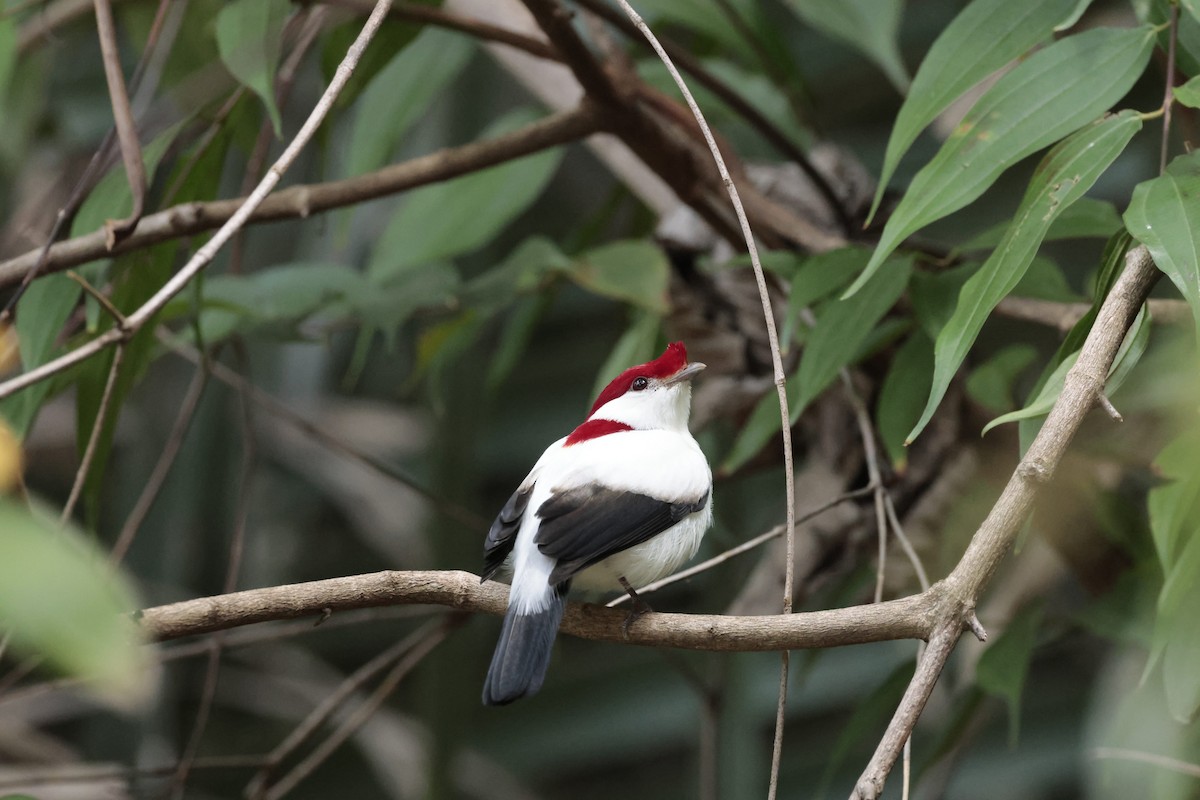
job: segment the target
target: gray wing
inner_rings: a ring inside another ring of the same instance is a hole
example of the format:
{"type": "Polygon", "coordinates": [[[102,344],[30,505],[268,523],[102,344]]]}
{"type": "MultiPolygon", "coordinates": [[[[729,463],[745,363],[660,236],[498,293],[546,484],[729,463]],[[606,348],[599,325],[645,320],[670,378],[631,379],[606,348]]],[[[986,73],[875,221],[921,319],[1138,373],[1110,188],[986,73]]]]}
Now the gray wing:
{"type": "Polygon", "coordinates": [[[517,490],[508,500],[493,523],[486,537],[484,552],[484,566],[481,582],[489,580],[499,569],[513,548],[517,534],[533,488],[531,483],[529,486],[517,490]]]}

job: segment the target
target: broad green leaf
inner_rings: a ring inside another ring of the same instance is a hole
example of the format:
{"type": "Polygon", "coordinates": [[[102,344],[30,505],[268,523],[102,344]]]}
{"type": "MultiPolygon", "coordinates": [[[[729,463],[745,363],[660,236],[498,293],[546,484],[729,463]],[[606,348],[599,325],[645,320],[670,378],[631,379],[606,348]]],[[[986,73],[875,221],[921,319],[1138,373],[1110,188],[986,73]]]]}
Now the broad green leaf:
{"type": "Polygon", "coordinates": [[[644,363],[659,355],[656,351],[661,327],[661,316],[643,310],[635,310],[631,324],[620,337],[598,372],[591,396],[596,397],[610,381],[630,365],[644,363]]]}
{"type": "Polygon", "coordinates": [[[1037,358],[1037,349],[1027,344],[1016,344],[1004,348],[985,362],[974,369],[968,377],[965,386],[968,395],[976,402],[993,413],[1003,413],[1013,408],[1013,387],[1016,380],[1020,375],[1037,358]]]}
{"type": "Polygon", "coordinates": [[[920,269],[913,274],[910,284],[910,294],[914,313],[918,323],[931,340],[935,340],[953,314],[959,296],[965,283],[981,267],[979,263],[968,262],[945,271],[929,272],[920,269]]]}
{"type": "Polygon", "coordinates": [[[1189,538],[1197,535],[1194,525],[1200,518],[1200,429],[1193,428],[1183,430],[1179,436],[1162,450],[1154,462],[1158,472],[1166,483],[1151,490],[1148,494],[1147,504],[1152,537],[1159,562],[1165,574],[1169,572],[1171,565],[1178,560],[1181,551],[1189,538]]]}
{"type": "Polygon", "coordinates": [[[1040,256],[1035,256],[1020,279],[1010,292],[1013,296],[1048,300],[1063,303],[1079,302],[1084,299],[1072,289],[1058,264],[1047,258],[1040,256]]]}
{"type": "Polygon", "coordinates": [[[1200,108],[1200,76],[1189,80],[1181,86],[1177,86],[1172,89],[1173,95],[1176,101],[1190,108],[1200,108]]]}
{"type": "MultiPolygon", "coordinates": [[[[816,326],[810,334],[798,370],[787,380],[790,420],[793,425],[810,402],[831,384],[841,369],[862,357],[865,349],[876,343],[871,340],[879,322],[904,291],[912,268],[912,259],[897,259],[894,266],[875,277],[859,295],[848,299],[831,298],[818,309],[816,326]]],[[[761,399],[734,443],[722,467],[722,472],[732,472],[754,456],[780,429],[781,422],[777,394],[772,390],[761,399]]]]}
{"type": "Polygon", "coordinates": [[[55,669],[83,679],[103,698],[124,708],[133,708],[153,691],[152,661],[129,614],[138,607],[129,584],[106,564],[104,556],[87,539],[70,529],[60,529],[55,523],[6,498],[0,504],[0,602],[0,616],[12,638],[12,646],[27,655],[43,656],[55,669]]]}
{"type": "Polygon", "coordinates": [[[908,91],[910,81],[898,45],[898,32],[903,6],[902,0],[789,0],[788,4],[804,21],[826,34],[856,48],[879,66],[889,80],[902,94],[908,91]]]}
{"type": "MultiPolygon", "coordinates": [[[[505,226],[527,209],[542,192],[562,160],[562,148],[555,148],[414,191],[409,194],[376,245],[367,273],[374,280],[381,282],[422,264],[472,252],[487,243],[505,226]]],[[[511,131],[537,116],[529,110],[519,110],[497,121],[482,135],[484,139],[511,131]]]]}
{"type": "Polygon", "coordinates": [[[434,27],[427,27],[414,41],[398,52],[388,65],[376,75],[362,95],[351,132],[348,171],[350,175],[364,174],[385,164],[410,128],[427,110],[431,104],[467,65],[476,50],[471,37],[434,27]]]}
{"type": "MultiPolygon", "coordinates": [[[[1108,238],[1123,225],[1120,215],[1111,203],[1093,198],[1083,197],[1066,209],[1055,219],[1044,237],[1044,241],[1054,241],[1079,238],[1108,238]]],[[[1008,227],[1008,222],[1001,222],[974,237],[957,250],[964,252],[992,249],[1001,242],[1008,227]]]]}
{"type": "Polygon", "coordinates": [[[1174,158],[1164,174],[1135,186],[1130,204],[1125,213],[1125,222],[1131,234],[1148,248],[1158,268],[1171,279],[1191,308],[1200,342],[1200,202],[1200,151],[1174,158]]]}
{"type": "Polygon", "coordinates": [[[816,302],[823,299],[848,284],[867,259],[870,253],[865,248],[852,246],[814,255],[804,260],[790,277],[790,287],[787,312],[780,337],[784,353],[789,352],[791,344],[808,336],[800,334],[803,330],[801,319],[803,311],[816,302]]]}
{"type": "Polygon", "coordinates": [[[479,308],[490,314],[499,311],[515,302],[521,295],[535,292],[548,274],[557,272],[568,273],[572,270],[572,260],[553,242],[545,237],[534,236],[524,240],[499,264],[473,279],[462,288],[461,299],[464,304],[479,308]]]}
{"type": "Polygon", "coordinates": [[[1200,0],[1180,0],[1180,6],[1195,20],[1200,21],[1200,0]]]}
{"type": "Polygon", "coordinates": [[[881,388],[876,410],[876,424],[884,447],[894,468],[902,473],[907,462],[907,450],[904,446],[905,436],[919,416],[924,400],[927,395],[933,367],[933,342],[923,331],[919,330],[912,334],[896,352],[881,388]]]}
{"type": "MultiPolygon", "coordinates": [[[[32,283],[21,300],[15,323],[22,366],[27,371],[48,361],[57,350],[56,344],[62,328],[78,300],[81,288],[63,273],[56,273],[41,277],[32,283]]],[[[28,432],[41,406],[54,387],[51,381],[42,381],[0,401],[0,413],[5,417],[17,436],[23,438],[28,432]]]]}
{"type": "MultiPolygon", "coordinates": [[[[384,68],[422,32],[423,27],[391,17],[383,23],[370,44],[363,53],[355,69],[335,102],[335,109],[345,109],[358,101],[367,87],[384,68]]],[[[345,22],[334,26],[324,35],[319,60],[321,73],[327,84],[331,81],[339,65],[362,29],[362,17],[351,17],[345,22]]],[[[321,131],[330,131],[330,126],[323,126],[321,131]]]]}
{"type": "Polygon", "coordinates": [[[953,315],[938,335],[935,350],[935,367],[932,391],[921,419],[909,435],[910,442],[921,432],[940,403],[951,381],[995,306],[1017,285],[1032,261],[1045,233],[1055,216],[1085,193],[1119,154],[1141,126],[1141,121],[1135,112],[1129,111],[1107,117],[1074,134],[1053,148],[1039,165],[1004,239],[981,268],[964,285],[953,315]]]}
{"type": "Polygon", "coordinates": [[[1035,53],[997,81],[971,109],[931,162],[918,172],[884,230],[870,262],[848,293],[856,292],[901,242],[915,231],[963,207],[979,197],[1006,168],[1097,118],[1125,95],[1142,72],[1156,41],[1153,27],[1143,26],[1131,29],[1098,28],[1064,38],[1035,53]]]}
{"type": "Polygon", "coordinates": [[[905,153],[923,129],[963,93],[1034,46],[1050,38],[1053,29],[1070,11],[1076,0],[975,0],[956,16],[934,42],[921,64],[913,81],[912,88],[898,114],[888,142],[878,186],[867,222],[873,218],[888,184],[905,153]]]}
{"type": "Polygon", "coordinates": [[[257,94],[263,101],[277,137],[282,137],[282,124],[275,98],[274,81],[280,58],[284,24],[291,10],[290,0],[230,0],[219,12],[216,19],[216,38],[222,61],[236,79],[257,94]]]}
{"type": "MultiPolygon", "coordinates": [[[[720,52],[740,54],[753,62],[758,55],[722,10],[720,5],[709,0],[640,0],[637,6],[639,13],[648,21],[669,21],[701,35],[709,37],[720,45],[720,52]]],[[[729,4],[744,22],[749,14],[753,12],[758,3],[735,0],[729,4]]]]}
{"type": "Polygon", "coordinates": [[[1020,612],[994,642],[985,649],[979,660],[976,671],[976,681],[982,689],[1003,699],[1007,703],[1009,714],[1009,742],[1011,747],[1016,745],[1019,728],[1021,698],[1043,614],[1042,606],[1038,604],[1020,612]]]}
{"type": "Polygon", "coordinates": [[[667,290],[670,268],[664,253],[657,245],[645,240],[630,240],[610,243],[586,252],[573,261],[569,274],[572,280],[589,291],[638,306],[657,314],[665,314],[669,309],[667,290]]]}
{"type": "Polygon", "coordinates": [[[989,431],[998,426],[1006,423],[1043,416],[1049,413],[1063,388],[1067,374],[1078,358],[1077,351],[1061,362],[1042,386],[1037,396],[1024,408],[1004,414],[988,422],[981,431],[981,436],[986,435],[989,431]]]}
{"type": "Polygon", "coordinates": [[[501,386],[526,352],[533,337],[537,324],[549,308],[552,298],[551,293],[542,293],[518,299],[504,316],[504,321],[499,340],[489,361],[486,384],[489,392],[494,394],[501,386]]]}

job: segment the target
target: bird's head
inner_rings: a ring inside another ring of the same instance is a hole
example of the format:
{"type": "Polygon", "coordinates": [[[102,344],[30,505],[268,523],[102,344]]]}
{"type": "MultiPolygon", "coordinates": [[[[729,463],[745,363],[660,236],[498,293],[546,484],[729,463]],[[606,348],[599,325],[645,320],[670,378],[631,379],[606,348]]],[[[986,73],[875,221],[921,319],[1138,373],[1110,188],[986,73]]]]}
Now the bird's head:
{"type": "Polygon", "coordinates": [[[691,379],[706,366],[701,362],[688,362],[686,348],[682,342],[675,342],[668,345],[663,354],[655,360],[627,369],[609,383],[596,399],[589,414],[588,420],[608,420],[624,424],[635,430],[686,430],[690,411],[691,379]]]}

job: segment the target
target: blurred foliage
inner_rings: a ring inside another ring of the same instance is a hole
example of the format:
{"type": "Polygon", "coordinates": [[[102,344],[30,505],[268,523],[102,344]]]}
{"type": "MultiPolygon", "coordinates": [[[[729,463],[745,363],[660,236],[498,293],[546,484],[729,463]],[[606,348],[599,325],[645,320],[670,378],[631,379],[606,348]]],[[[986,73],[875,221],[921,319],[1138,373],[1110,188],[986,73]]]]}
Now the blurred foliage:
{"type": "MultiPolygon", "coordinates": [[[[698,438],[719,474],[705,558],[757,535],[783,519],[776,402],[748,260],[724,246],[680,244],[593,151],[573,143],[316,215],[252,225],[128,344],[105,419],[99,416],[112,358],[108,353],[0,402],[0,715],[30,736],[0,736],[0,791],[57,798],[58,781],[26,787],[21,770],[123,764],[146,772],[82,782],[96,796],[161,796],[199,716],[207,716],[186,796],[239,798],[252,772],[219,759],[267,754],[350,673],[440,609],[397,609],[228,633],[214,683],[199,643],[143,648],[127,618],[132,608],[222,592],[232,561],[239,589],[386,569],[478,569],[486,525],[546,445],[579,423],[597,386],[680,336],[711,369],[697,391],[698,438]],[[212,375],[200,384],[181,350],[238,372],[342,444],[332,448],[212,375]],[[44,509],[64,504],[97,420],[102,424],[82,495],[79,527],[60,527],[44,509]],[[131,550],[115,571],[105,556],[139,514],[131,550]],[[161,487],[150,476],[178,444],[179,454],[161,487]],[[70,677],[116,703],[99,707],[70,677]]],[[[1197,123],[1200,29],[1196,2],[1053,0],[634,0],[643,15],[823,168],[854,228],[810,217],[846,245],[818,255],[781,247],[764,253],[781,330],[805,511],[866,482],[861,446],[837,376],[850,367],[873,415],[890,492],[932,579],[948,574],[1043,420],[1133,245],[1146,244],[1165,276],[1154,292],[1169,313],[1140,315],[1105,386],[1125,423],[1095,413],[978,611],[992,642],[963,642],[915,732],[915,798],[1197,798],[1200,780],[1144,755],[1200,766],[1200,406],[1197,123]],[[1177,14],[1179,87],[1164,155],[1159,116],[1172,14],[1177,14]],[[881,183],[850,191],[858,164],[881,183]]],[[[543,693],[506,709],[481,709],[476,698],[498,625],[476,618],[424,659],[358,733],[288,795],[292,797],[761,797],[765,791],[778,676],[777,656],[662,651],[562,639],[543,693]]],[[[243,195],[301,125],[363,22],[355,3],[168,1],[157,47],[147,50],[158,2],[113,0],[146,165],[151,212],[243,195]]],[[[545,116],[541,102],[471,35],[396,18],[386,22],[318,136],[285,179],[286,186],[352,179],[440,149],[485,142],[545,116]]],[[[113,122],[89,3],[2,1],[0,21],[0,261],[39,248],[113,122]]],[[[912,671],[914,643],[875,643],[794,658],[780,796],[844,797],[873,750],[912,671]]],[[[34,280],[0,339],[0,369],[40,365],[116,324],[110,311],[61,271],[34,280]]],[[[802,609],[869,602],[877,564],[870,498],[847,503],[803,531],[802,609]]],[[[207,237],[199,234],[166,239],[75,268],[122,315],[135,311],[207,237]]],[[[769,546],[665,590],[653,603],[666,611],[770,610],[754,592],[781,568],[769,546]]],[[[715,90],[695,88],[726,149],[786,188],[778,146],[715,90]]],[[[128,213],[133,201],[113,148],[61,235],[83,236],[128,213]]],[[[682,116],[663,66],[639,43],[581,24],[601,53],[628,60],[648,103],[682,116]]],[[[918,590],[897,548],[886,561],[889,595],[918,590]]]]}

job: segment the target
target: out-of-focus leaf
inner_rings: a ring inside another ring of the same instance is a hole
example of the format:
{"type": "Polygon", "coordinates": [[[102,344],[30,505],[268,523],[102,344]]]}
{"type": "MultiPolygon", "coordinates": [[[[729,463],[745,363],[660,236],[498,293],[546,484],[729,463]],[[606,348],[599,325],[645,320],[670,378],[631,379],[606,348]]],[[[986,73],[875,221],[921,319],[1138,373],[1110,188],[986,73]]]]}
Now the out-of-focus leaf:
{"type": "Polygon", "coordinates": [[[237,80],[257,94],[263,100],[277,138],[282,136],[280,113],[275,100],[274,81],[280,58],[284,24],[292,7],[288,0],[230,0],[219,12],[216,19],[216,37],[222,61],[237,80]]]}
{"type": "Polygon", "coordinates": [[[1079,302],[1084,299],[1070,287],[1061,268],[1053,260],[1036,255],[1030,262],[1024,274],[1011,291],[1012,296],[1041,299],[1065,303],[1079,302]]]}
{"type": "MultiPolygon", "coordinates": [[[[1082,238],[1108,238],[1123,225],[1120,215],[1111,203],[1093,198],[1083,197],[1062,212],[1052,223],[1043,240],[1048,241],[1082,238]]],[[[958,250],[968,252],[993,248],[1001,242],[1008,227],[1008,222],[1002,222],[975,236],[958,250]]]]}
{"type": "Polygon", "coordinates": [[[100,696],[122,708],[130,708],[147,699],[153,688],[152,661],[129,614],[139,607],[127,582],[108,567],[102,554],[74,530],[64,529],[10,500],[0,499],[0,594],[0,615],[15,647],[26,654],[42,656],[57,669],[85,680],[100,696]]]}
{"type": "Polygon", "coordinates": [[[1021,611],[995,641],[985,649],[977,665],[976,678],[978,685],[986,691],[1003,699],[1008,707],[1010,748],[1016,745],[1019,728],[1021,698],[1043,613],[1043,607],[1039,604],[1021,611]]]}
{"type": "MultiPolygon", "coordinates": [[[[828,387],[842,368],[861,356],[863,347],[868,343],[879,322],[904,291],[912,268],[912,259],[898,259],[894,267],[881,273],[857,296],[845,300],[830,298],[817,312],[817,324],[809,336],[799,368],[788,380],[787,387],[791,424],[795,423],[809,403],[828,387]]],[[[772,437],[781,431],[777,392],[768,392],[759,402],[732,447],[721,468],[723,472],[732,472],[754,456],[772,437]]]]}
{"type": "Polygon", "coordinates": [[[1037,349],[1028,344],[1018,344],[1005,347],[971,372],[966,382],[966,390],[969,396],[982,406],[994,413],[1002,413],[1013,408],[1013,386],[1017,378],[1037,357],[1037,349]]]}
{"type": "MultiPolygon", "coordinates": [[[[392,17],[383,23],[335,102],[335,108],[345,108],[358,101],[367,87],[388,64],[422,32],[423,28],[415,24],[401,21],[392,17]]],[[[321,73],[327,83],[332,80],[338,66],[362,28],[362,18],[352,18],[328,31],[321,46],[320,59],[321,73]]]]}
{"type": "Polygon", "coordinates": [[[462,290],[463,303],[492,313],[506,307],[517,300],[520,295],[535,292],[547,274],[554,272],[569,273],[572,269],[572,261],[553,241],[540,236],[533,236],[522,241],[501,263],[470,281],[462,290]]]}
{"type": "MultiPolygon", "coordinates": [[[[411,192],[377,243],[368,268],[368,276],[381,282],[419,265],[471,252],[490,241],[501,229],[524,211],[541,193],[561,161],[562,148],[555,148],[411,192]]],[[[519,110],[503,117],[481,135],[485,139],[513,130],[537,117],[531,110],[519,110]]]]}
{"type": "Polygon", "coordinates": [[[14,16],[6,16],[0,20],[0,105],[6,100],[8,86],[16,63],[17,51],[17,34],[14,16]]]}
{"type": "Polygon", "coordinates": [[[1062,39],[1035,53],[1003,77],[982,96],[928,165],[919,171],[884,230],[872,258],[848,293],[856,292],[908,235],[974,201],[1011,165],[1096,119],[1125,95],[1142,72],[1156,41],[1154,31],[1149,25],[1130,29],[1097,28],[1062,39]]]}
{"type": "Polygon", "coordinates": [[[1147,501],[1152,537],[1160,564],[1165,575],[1177,560],[1189,537],[1196,536],[1198,532],[1189,526],[1200,519],[1200,430],[1193,428],[1183,431],[1162,450],[1155,461],[1156,468],[1166,483],[1151,490],[1147,501]]]}
{"type": "Polygon", "coordinates": [[[876,412],[877,428],[885,449],[894,468],[902,472],[907,464],[907,450],[903,445],[906,434],[918,417],[929,388],[933,366],[933,342],[923,331],[919,330],[912,334],[897,351],[880,391],[876,412]]]}
{"type": "MultiPolygon", "coordinates": [[[[1190,537],[1184,545],[1177,560],[1169,565],[1158,605],[1158,621],[1156,625],[1151,663],[1154,655],[1162,653],[1163,675],[1168,708],[1173,718],[1182,725],[1192,724],[1200,711],[1200,626],[1196,626],[1195,611],[1200,605],[1200,528],[1200,517],[1193,508],[1188,521],[1190,537]]],[[[1193,450],[1192,466],[1195,470],[1198,464],[1193,450]]]]}
{"type": "Polygon", "coordinates": [[[487,387],[490,393],[497,391],[525,353],[533,337],[537,322],[542,318],[550,304],[551,295],[546,293],[518,299],[506,315],[499,341],[490,360],[487,376],[487,387]]]}
{"type": "Polygon", "coordinates": [[[903,5],[902,0],[789,0],[788,5],[806,22],[826,34],[856,48],[879,66],[889,80],[902,94],[908,91],[910,81],[899,50],[897,39],[903,5]]]}
{"type": "Polygon", "coordinates": [[[1174,158],[1164,174],[1136,186],[1125,214],[1125,222],[1131,234],[1148,248],[1158,268],[1169,277],[1189,304],[1195,321],[1197,336],[1200,336],[1200,227],[1200,151],[1174,158]]]}
{"type": "MultiPolygon", "coordinates": [[[[674,22],[689,30],[710,38],[719,43],[721,52],[736,53],[753,58],[756,54],[721,9],[720,5],[702,0],[642,0],[636,8],[646,20],[674,22]]],[[[757,3],[748,3],[743,0],[735,0],[729,4],[744,21],[757,3]]]]}
{"type": "Polygon", "coordinates": [[[467,65],[475,51],[474,40],[459,33],[428,26],[414,41],[398,52],[388,65],[376,75],[363,94],[355,119],[350,139],[348,173],[354,175],[366,173],[385,164],[412,124],[425,114],[430,105],[467,65]]]}
{"type": "Polygon", "coordinates": [[[996,304],[1016,286],[1031,262],[1049,225],[1057,214],[1083,195],[1120,153],[1141,126],[1141,121],[1135,112],[1124,112],[1105,118],[1072,135],[1051,150],[1039,165],[1004,239],[980,270],[964,284],[953,315],[938,335],[935,347],[935,368],[932,390],[922,417],[909,436],[909,442],[918,435],[932,417],[952,379],[996,304]]]}
{"type": "MultiPolygon", "coordinates": [[[[79,298],[80,287],[64,274],[56,273],[41,277],[30,285],[20,303],[21,313],[17,315],[15,325],[23,369],[28,370],[48,361],[55,351],[59,333],[79,298]]],[[[0,400],[0,412],[19,437],[25,438],[42,404],[51,392],[52,382],[44,381],[33,385],[14,395],[0,400]]]]}
{"type": "Polygon", "coordinates": [[[798,333],[807,330],[802,326],[801,317],[803,310],[845,286],[865,263],[870,253],[863,247],[851,246],[814,255],[804,260],[791,276],[791,282],[787,312],[780,336],[783,352],[788,352],[793,341],[799,342],[803,338],[798,333]]]}
{"type": "MultiPolygon", "coordinates": [[[[1045,382],[1034,401],[1022,409],[1005,414],[987,423],[980,434],[984,435],[995,427],[1009,422],[1033,419],[1048,414],[1061,393],[1067,373],[1079,356],[1077,351],[1061,362],[1045,382]]],[[[1116,356],[1105,386],[1106,393],[1114,393],[1140,359],[1148,344],[1150,327],[1148,314],[1145,307],[1139,313],[1116,356]]],[[[1021,448],[1022,454],[1028,445],[1023,443],[1021,448]]]]}
{"type": "Polygon", "coordinates": [[[825,797],[833,780],[855,747],[878,737],[879,730],[886,726],[910,681],[914,670],[914,662],[906,662],[898,665],[884,681],[855,705],[853,713],[834,743],[832,752],[828,756],[821,782],[814,796],[825,797]]]}
{"type": "Polygon", "coordinates": [[[1192,108],[1200,108],[1200,76],[1189,80],[1181,86],[1177,86],[1172,89],[1175,100],[1183,105],[1192,108]]]}
{"type": "Polygon", "coordinates": [[[592,292],[635,305],[658,314],[664,314],[668,310],[667,287],[669,276],[669,266],[665,255],[659,247],[646,240],[631,240],[610,243],[585,252],[572,262],[569,274],[572,280],[592,292]]]}
{"type": "Polygon", "coordinates": [[[923,129],[963,93],[1037,44],[1050,38],[1054,26],[1066,16],[1075,0],[973,0],[940,34],[921,63],[907,97],[898,114],[888,142],[878,186],[868,220],[873,218],[889,182],[905,153],[923,129]]]}
{"type": "Polygon", "coordinates": [[[591,396],[596,397],[610,381],[629,366],[647,362],[659,354],[655,352],[661,326],[661,317],[644,310],[636,310],[628,328],[620,337],[598,372],[591,396]]]}

